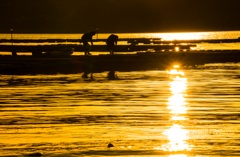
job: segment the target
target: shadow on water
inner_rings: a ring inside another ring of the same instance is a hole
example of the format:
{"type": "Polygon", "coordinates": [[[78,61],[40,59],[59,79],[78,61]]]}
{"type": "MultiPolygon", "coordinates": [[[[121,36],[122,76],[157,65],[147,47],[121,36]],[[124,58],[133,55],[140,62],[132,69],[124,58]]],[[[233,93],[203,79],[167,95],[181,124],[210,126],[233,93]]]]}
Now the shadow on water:
{"type": "MultiPolygon", "coordinates": [[[[131,72],[136,73],[134,72],[155,71],[163,71],[167,69],[174,64],[168,64],[163,68],[161,69],[153,70],[153,68],[131,68],[134,70],[127,70],[127,67],[123,67],[125,68],[119,70],[115,70],[115,67],[107,68],[108,70],[103,69],[99,71],[99,70],[94,72],[93,70],[89,70],[89,68],[83,68],[86,70],[80,71],[75,71],[75,69],[67,69],[69,70],[63,69],[64,70],[59,69],[58,73],[51,71],[54,69],[48,69],[45,72],[42,68],[40,71],[35,69],[22,69],[18,71],[20,69],[11,70],[1,73],[3,77],[4,75],[10,77],[5,77],[1,79],[0,80],[1,81],[0,86],[7,85],[11,86],[20,85],[32,85],[41,84],[46,83],[44,84],[52,83],[57,82],[55,83],[65,84],[77,82],[84,82],[115,80],[122,80],[126,79],[128,80],[147,79],[146,76],[142,77],[136,76],[125,78],[127,77],[121,77],[122,74],[127,72],[131,72]],[[32,77],[26,79],[22,76],[30,76],[32,77]],[[74,75],[74,78],[71,78],[67,75],[74,75]],[[99,75],[103,74],[104,75],[100,77],[99,79],[99,75]],[[50,77],[52,76],[58,76],[56,77],[50,77]],[[43,76],[44,77],[39,77],[39,76],[43,76]]],[[[189,66],[181,66],[181,69],[190,70],[199,70],[220,69],[224,69],[235,70],[240,69],[240,64],[232,63],[227,63],[223,64],[219,63],[211,63],[209,64],[189,66]]],[[[235,79],[240,78],[240,75],[236,75],[233,77],[237,78],[235,79]]]]}
{"type": "MultiPolygon", "coordinates": [[[[101,73],[106,71],[110,71],[109,76],[110,79],[115,79],[113,75],[114,71],[124,72],[135,71],[161,70],[170,69],[175,63],[186,69],[191,68],[206,68],[205,63],[217,63],[218,61],[213,60],[214,56],[212,56],[209,60],[205,59],[199,59],[198,56],[193,59],[189,56],[176,53],[174,56],[170,55],[163,57],[153,53],[149,54],[131,55],[119,55],[87,56],[67,58],[26,58],[22,56],[16,57],[17,58],[12,57],[1,60],[0,69],[0,74],[5,75],[44,75],[69,74],[73,74],[84,73],[86,78],[89,77],[88,74],[95,73],[101,73]]],[[[219,60],[219,63],[227,61],[219,60]]]]}
{"type": "MultiPolygon", "coordinates": [[[[158,70],[163,70],[167,69],[173,65],[171,64],[179,64],[183,66],[195,66],[196,62],[190,61],[192,60],[187,57],[182,58],[182,56],[177,54],[177,52],[174,56],[167,54],[163,54],[164,56],[153,53],[146,54],[132,55],[112,55],[86,56],[66,58],[36,58],[19,56],[17,57],[6,57],[1,60],[0,70],[0,74],[11,75],[26,75],[31,74],[35,75],[40,74],[75,74],[83,72],[88,74],[89,73],[100,73],[106,71],[119,71],[123,72],[128,71],[135,71],[158,70]]],[[[205,62],[200,62],[198,60],[197,64],[202,64],[205,62]]]]}
{"type": "MultiPolygon", "coordinates": [[[[117,80],[118,78],[118,77],[115,71],[111,70],[113,71],[109,71],[107,75],[107,78],[110,80],[117,80]]],[[[86,79],[90,79],[88,80],[93,81],[94,79],[93,75],[95,74],[91,73],[84,72],[82,75],[82,78],[86,79]]]]}

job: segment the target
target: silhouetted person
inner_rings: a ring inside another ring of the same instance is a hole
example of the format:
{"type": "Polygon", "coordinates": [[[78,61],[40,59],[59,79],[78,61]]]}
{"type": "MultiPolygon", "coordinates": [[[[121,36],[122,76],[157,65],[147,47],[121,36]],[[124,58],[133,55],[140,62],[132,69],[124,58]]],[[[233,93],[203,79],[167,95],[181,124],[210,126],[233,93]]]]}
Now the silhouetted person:
{"type": "Polygon", "coordinates": [[[111,70],[110,72],[109,70],[108,77],[109,80],[113,80],[117,79],[117,75],[115,75],[115,71],[111,70]]]}
{"type": "Polygon", "coordinates": [[[82,39],[83,45],[85,48],[85,55],[89,55],[90,53],[89,54],[91,47],[92,45],[93,47],[92,36],[93,36],[97,33],[95,31],[91,31],[93,32],[86,33],[83,35],[81,39],[82,39]],[[91,46],[87,43],[90,41],[91,42],[91,46]]]}
{"type": "Polygon", "coordinates": [[[116,44],[117,46],[118,36],[116,35],[112,34],[108,37],[107,41],[107,45],[109,49],[111,55],[112,54],[113,56],[115,49],[116,45],[115,47],[116,44]]]}

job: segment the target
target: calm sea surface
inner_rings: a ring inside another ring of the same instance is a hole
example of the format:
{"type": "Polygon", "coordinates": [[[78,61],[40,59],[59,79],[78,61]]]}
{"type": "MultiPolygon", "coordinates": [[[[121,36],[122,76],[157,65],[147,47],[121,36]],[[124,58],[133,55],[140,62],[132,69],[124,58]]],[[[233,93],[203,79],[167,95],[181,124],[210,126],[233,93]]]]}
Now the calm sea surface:
{"type": "MultiPolygon", "coordinates": [[[[152,156],[175,157],[187,157],[192,156],[205,157],[228,156],[240,156],[240,63],[211,63],[194,68],[182,69],[181,67],[173,66],[163,70],[147,71],[116,72],[116,80],[108,80],[108,72],[94,73],[92,78],[82,78],[82,73],[77,74],[37,75],[0,75],[0,156],[41,156],[51,157],[64,156],[68,157],[89,156],[152,156]],[[114,147],[107,148],[110,142],[114,147]]],[[[240,37],[240,31],[225,32],[183,33],[139,34],[119,34],[120,37],[160,37],[165,40],[176,39],[235,39],[240,37]]],[[[80,38],[81,34],[32,34],[15,34],[15,38],[23,39],[67,38],[76,39],[80,38]]],[[[196,48],[203,49],[213,48],[218,49],[240,49],[239,43],[227,44],[201,44],[196,48]]],[[[0,34],[1,39],[9,38],[9,34],[0,34]]],[[[99,34],[97,38],[107,38],[108,34],[99,34]]]]}

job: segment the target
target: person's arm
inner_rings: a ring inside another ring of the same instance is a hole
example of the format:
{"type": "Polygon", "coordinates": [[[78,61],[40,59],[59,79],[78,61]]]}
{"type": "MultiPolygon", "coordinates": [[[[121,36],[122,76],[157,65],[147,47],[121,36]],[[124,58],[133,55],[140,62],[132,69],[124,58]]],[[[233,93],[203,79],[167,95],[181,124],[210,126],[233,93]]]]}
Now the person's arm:
{"type": "Polygon", "coordinates": [[[91,43],[92,47],[93,45],[92,37],[90,39],[91,43]]]}
{"type": "Polygon", "coordinates": [[[118,37],[117,35],[115,38],[115,43],[117,46],[118,37]]]}

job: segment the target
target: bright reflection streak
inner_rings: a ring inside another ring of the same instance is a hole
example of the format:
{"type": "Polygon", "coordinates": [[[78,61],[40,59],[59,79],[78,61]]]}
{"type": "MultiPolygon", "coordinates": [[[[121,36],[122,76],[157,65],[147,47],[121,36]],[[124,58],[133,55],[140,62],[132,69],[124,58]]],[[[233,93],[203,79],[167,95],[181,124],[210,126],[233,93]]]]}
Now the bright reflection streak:
{"type": "Polygon", "coordinates": [[[197,34],[191,33],[175,33],[173,38],[176,40],[187,40],[191,39],[192,40],[197,38],[196,35],[197,34]]]}
{"type": "Polygon", "coordinates": [[[187,112],[187,107],[185,105],[188,103],[185,103],[185,98],[181,97],[183,96],[177,95],[175,95],[170,98],[169,99],[169,103],[166,103],[169,105],[168,108],[169,109],[171,110],[170,113],[179,114],[186,114],[187,112]]]}
{"type": "Polygon", "coordinates": [[[185,78],[180,78],[178,75],[174,80],[173,82],[170,82],[170,89],[172,94],[178,94],[182,92],[186,92],[185,91],[187,88],[187,79],[185,78]]]}
{"type": "Polygon", "coordinates": [[[179,65],[175,65],[172,67],[176,68],[179,68],[179,65]]]}
{"type": "Polygon", "coordinates": [[[167,73],[174,75],[178,75],[177,74],[184,76],[184,73],[181,71],[175,70],[177,69],[172,69],[171,71],[167,71],[167,73]]]}
{"type": "Polygon", "coordinates": [[[160,37],[164,40],[191,40],[202,39],[205,34],[206,37],[206,33],[170,33],[172,34],[167,34],[164,36],[157,35],[159,36],[157,37],[160,37]]]}
{"type": "Polygon", "coordinates": [[[172,120],[186,120],[186,118],[181,116],[174,116],[173,115],[172,120]]]}
{"type": "Polygon", "coordinates": [[[175,51],[178,52],[179,51],[179,47],[175,47],[175,51]]]}
{"type": "Polygon", "coordinates": [[[182,129],[182,126],[175,124],[170,128],[171,129],[166,130],[163,134],[168,136],[168,138],[170,142],[167,144],[163,145],[163,150],[168,151],[177,151],[190,150],[190,148],[186,141],[184,140],[188,139],[188,138],[187,134],[189,133],[186,129],[182,129]]]}
{"type": "Polygon", "coordinates": [[[170,155],[169,157],[187,157],[187,155],[183,155],[178,154],[174,155],[170,155]]]}
{"type": "MultiPolygon", "coordinates": [[[[161,148],[154,148],[157,149],[161,149],[165,151],[186,151],[191,150],[191,146],[187,143],[189,131],[183,128],[185,127],[178,124],[176,124],[176,123],[182,120],[186,120],[186,118],[185,117],[188,109],[186,105],[187,105],[185,95],[186,97],[187,83],[187,78],[183,78],[184,74],[181,70],[172,69],[172,70],[167,72],[172,75],[170,77],[172,80],[169,84],[172,95],[168,100],[169,102],[167,103],[168,107],[167,108],[171,111],[169,112],[172,116],[171,120],[175,121],[172,126],[163,133],[163,134],[167,136],[169,141],[167,144],[163,144],[161,148]]],[[[185,157],[187,155],[180,155],[181,157],[185,157]]],[[[179,68],[179,67],[175,65],[174,68],[179,68]]]]}
{"type": "Polygon", "coordinates": [[[170,88],[171,92],[173,95],[168,99],[169,101],[169,103],[167,103],[168,107],[167,108],[171,110],[170,113],[179,114],[186,114],[187,112],[187,106],[186,108],[187,103],[185,102],[184,93],[187,88],[187,80],[186,78],[182,78],[178,76],[172,79],[175,81],[170,82],[170,88]]]}

